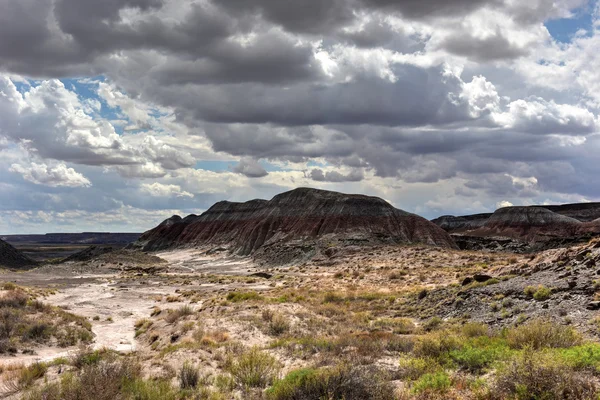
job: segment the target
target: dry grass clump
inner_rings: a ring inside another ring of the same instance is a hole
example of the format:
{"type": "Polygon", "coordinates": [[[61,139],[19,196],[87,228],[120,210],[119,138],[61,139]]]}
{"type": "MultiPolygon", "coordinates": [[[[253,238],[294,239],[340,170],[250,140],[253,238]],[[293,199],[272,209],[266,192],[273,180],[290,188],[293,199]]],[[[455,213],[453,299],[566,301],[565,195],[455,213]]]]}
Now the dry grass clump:
{"type": "Polygon", "coordinates": [[[290,327],[290,323],[287,317],[281,314],[274,314],[271,319],[268,323],[268,332],[273,336],[280,336],[284,334],[289,331],[290,327]]]}
{"type": "Polygon", "coordinates": [[[179,383],[181,389],[193,389],[197,387],[199,382],[199,378],[200,378],[198,369],[190,363],[186,361],[182,366],[179,373],[179,383]]]}
{"type": "Polygon", "coordinates": [[[537,399],[558,400],[563,399],[584,400],[596,398],[598,394],[595,380],[589,375],[577,372],[550,355],[540,352],[535,352],[527,350],[515,358],[499,370],[494,383],[493,398],[500,399],[510,398],[525,399],[537,399]]]}
{"type": "Polygon", "coordinates": [[[180,318],[191,315],[195,312],[194,311],[192,307],[188,305],[184,305],[174,310],[169,310],[167,314],[164,318],[166,322],[171,323],[173,323],[180,319],[180,318]]]}
{"type": "Polygon", "coordinates": [[[535,350],[546,348],[566,348],[578,345],[582,340],[581,335],[571,327],[559,325],[551,322],[540,320],[535,320],[507,331],[506,338],[511,348],[520,349],[529,347],[535,350]]]}

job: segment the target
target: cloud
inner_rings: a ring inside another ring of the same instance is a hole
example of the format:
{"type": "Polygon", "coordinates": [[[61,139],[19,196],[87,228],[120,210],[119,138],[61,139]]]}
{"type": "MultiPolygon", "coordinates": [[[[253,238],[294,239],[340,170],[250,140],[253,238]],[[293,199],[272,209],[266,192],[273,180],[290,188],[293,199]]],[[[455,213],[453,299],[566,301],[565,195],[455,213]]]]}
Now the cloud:
{"type": "Polygon", "coordinates": [[[268,173],[259,163],[256,159],[246,157],[241,159],[237,165],[233,169],[234,172],[244,175],[250,178],[260,178],[268,175],[268,173]]]}
{"type": "Polygon", "coordinates": [[[192,198],[195,196],[193,194],[182,190],[180,186],[176,185],[167,185],[156,182],[151,184],[142,184],[141,189],[152,196],[159,197],[188,197],[192,198]]]}
{"type": "Polygon", "coordinates": [[[61,163],[51,167],[45,164],[32,163],[30,166],[24,166],[17,164],[13,164],[10,169],[11,172],[18,173],[22,175],[24,179],[35,184],[56,187],[87,187],[91,186],[91,182],[81,174],[61,163]]]}
{"type": "Polygon", "coordinates": [[[497,203],[496,206],[498,209],[501,208],[512,207],[515,205],[510,202],[505,200],[497,203]]]}
{"type": "Polygon", "coordinates": [[[67,220],[85,214],[117,226],[132,221],[121,214],[162,215],[162,209],[196,213],[220,199],[247,200],[299,186],[315,186],[350,192],[368,192],[390,200],[398,207],[426,215],[490,211],[497,202],[508,201],[520,204],[600,199],[599,138],[600,86],[600,33],[591,26],[567,43],[557,43],[544,22],[566,18],[575,25],[586,12],[597,26],[598,18],[585,0],[474,0],[342,0],[297,2],[268,0],[106,0],[23,0],[6,4],[0,15],[0,209],[14,225],[16,211],[31,216],[31,222],[50,229],[73,225],[67,220]],[[35,176],[31,161],[47,167],[35,176]],[[62,164],[71,178],[61,181],[59,168],[62,164]],[[277,168],[266,170],[258,160],[267,160],[277,168]],[[80,174],[79,185],[57,190],[59,183],[75,185],[80,174]]]}
{"type": "Polygon", "coordinates": [[[356,182],[360,181],[364,179],[364,172],[359,169],[353,170],[347,174],[343,174],[337,171],[329,171],[325,172],[321,169],[316,168],[310,171],[309,175],[314,181],[321,182],[356,182]]]}

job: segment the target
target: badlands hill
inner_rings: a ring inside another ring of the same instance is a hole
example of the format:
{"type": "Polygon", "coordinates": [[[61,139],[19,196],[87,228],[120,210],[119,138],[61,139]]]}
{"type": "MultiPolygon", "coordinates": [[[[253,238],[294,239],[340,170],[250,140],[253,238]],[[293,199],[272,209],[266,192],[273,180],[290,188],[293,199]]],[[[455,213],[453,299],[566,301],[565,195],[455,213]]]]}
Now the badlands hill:
{"type": "Polygon", "coordinates": [[[499,209],[492,214],[479,214],[467,216],[443,216],[431,221],[448,232],[454,234],[469,235],[481,237],[508,237],[532,242],[537,241],[554,240],[558,238],[570,238],[600,234],[600,203],[584,203],[553,206],[508,207],[499,209]]]}
{"type": "Polygon", "coordinates": [[[200,216],[192,215],[185,218],[174,216],[144,234],[132,246],[147,251],[154,251],[182,247],[200,246],[226,249],[238,255],[248,255],[276,247],[280,248],[294,243],[295,248],[302,247],[314,256],[314,247],[327,247],[334,243],[354,244],[369,243],[417,243],[450,248],[456,247],[453,241],[445,231],[424,218],[395,208],[380,198],[358,195],[351,195],[328,191],[305,188],[299,188],[276,196],[270,200],[254,200],[242,203],[224,201],[217,203],[200,216]]]}
{"type": "Polygon", "coordinates": [[[24,255],[10,244],[0,240],[0,267],[5,268],[11,268],[17,269],[29,267],[35,265],[35,262],[24,255]]]}

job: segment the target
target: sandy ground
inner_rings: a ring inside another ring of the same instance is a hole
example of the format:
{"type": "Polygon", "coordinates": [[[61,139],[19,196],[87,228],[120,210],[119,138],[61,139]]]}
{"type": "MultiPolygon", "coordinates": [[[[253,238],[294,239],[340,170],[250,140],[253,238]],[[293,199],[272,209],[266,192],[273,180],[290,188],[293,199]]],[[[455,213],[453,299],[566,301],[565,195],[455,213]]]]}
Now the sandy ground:
{"type": "MultiPolygon", "coordinates": [[[[118,274],[77,274],[69,277],[63,268],[55,274],[51,273],[52,268],[44,268],[29,272],[5,272],[0,275],[0,280],[13,282],[21,286],[56,289],[57,293],[47,297],[43,301],[89,319],[95,336],[93,348],[108,348],[122,352],[136,351],[135,330],[134,325],[137,320],[148,317],[158,298],[176,294],[178,290],[214,291],[220,289],[219,285],[199,282],[192,286],[183,286],[166,283],[163,277],[144,277],[133,280],[124,279],[118,274]]],[[[220,275],[245,275],[257,271],[251,260],[225,256],[207,256],[198,250],[178,250],[156,254],[169,262],[169,271],[166,276],[190,275],[218,273],[220,275]]],[[[0,356],[0,363],[8,364],[19,363],[28,364],[38,361],[50,361],[56,358],[69,356],[79,349],[75,348],[38,347],[33,355],[0,356]]],[[[163,308],[177,308],[185,303],[175,301],[160,306],[163,308]]],[[[255,285],[254,290],[262,289],[262,285],[255,285]]]]}

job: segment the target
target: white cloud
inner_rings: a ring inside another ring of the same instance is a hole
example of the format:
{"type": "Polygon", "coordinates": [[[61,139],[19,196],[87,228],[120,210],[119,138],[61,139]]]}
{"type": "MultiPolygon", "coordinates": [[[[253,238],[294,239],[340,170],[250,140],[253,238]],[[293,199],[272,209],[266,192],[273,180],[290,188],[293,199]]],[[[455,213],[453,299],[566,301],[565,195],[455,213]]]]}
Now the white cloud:
{"type": "Polygon", "coordinates": [[[54,187],[87,187],[91,186],[91,182],[81,174],[77,172],[72,168],[68,168],[65,164],[61,163],[54,166],[50,166],[43,164],[32,163],[28,166],[23,166],[15,163],[11,166],[10,171],[21,174],[25,180],[36,184],[54,187]]]}
{"type": "Polygon", "coordinates": [[[141,189],[152,196],[159,197],[188,197],[192,198],[195,196],[193,194],[182,190],[180,186],[176,185],[167,185],[156,182],[151,184],[142,184],[141,189]]]}
{"type": "Polygon", "coordinates": [[[505,200],[503,201],[499,201],[501,202],[496,203],[496,208],[502,208],[511,207],[515,206],[510,202],[505,200]]]}

